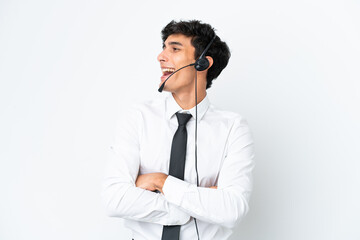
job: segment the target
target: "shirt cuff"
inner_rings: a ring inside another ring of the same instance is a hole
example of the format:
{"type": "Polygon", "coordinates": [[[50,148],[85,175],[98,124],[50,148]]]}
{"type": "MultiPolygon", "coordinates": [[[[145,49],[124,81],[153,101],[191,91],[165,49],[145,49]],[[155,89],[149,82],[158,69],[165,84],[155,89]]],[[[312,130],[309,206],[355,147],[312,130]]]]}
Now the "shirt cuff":
{"type": "MultiPolygon", "coordinates": [[[[181,210],[178,206],[172,205],[170,205],[169,210],[169,217],[164,225],[170,226],[171,225],[185,225],[190,219],[190,215],[181,210]]],[[[170,202],[169,204],[171,204],[170,202]]]]}
{"type": "Polygon", "coordinates": [[[167,179],[166,179],[164,184],[162,190],[167,201],[178,206],[180,206],[183,200],[184,195],[187,191],[191,185],[191,184],[188,183],[184,181],[170,175],[168,175],[167,179]]]}

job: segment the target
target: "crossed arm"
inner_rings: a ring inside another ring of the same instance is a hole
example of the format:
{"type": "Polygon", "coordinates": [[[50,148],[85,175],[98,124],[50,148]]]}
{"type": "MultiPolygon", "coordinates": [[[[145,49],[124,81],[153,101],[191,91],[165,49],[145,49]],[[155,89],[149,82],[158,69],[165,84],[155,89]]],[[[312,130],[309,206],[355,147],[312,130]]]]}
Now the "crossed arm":
{"type": "MultiPolygon", "coordinates": [[[[163,190],[162,189],[165,182],[168,176],[169,175],[167,175],[163,173],[151,173],[147,174],[139,175],[136,180],[136,187],[137,187],[150,191],[155,192],[153,191],[158,191],[162,193],[163,193],[163,190]]],[[[216,189],[218,188],[216,186],[212,186],[209,188],[216,189]]]]}
{"type": "Polygon", "coordinates": [[[113,148],[108,167],[108,171],[104,180],[103,195],[104,204],[110,216],[165,225],[182,225],[189,221],[191,217],[207,222],[231,228],[240,219],[247,214],[249,197],[252,189],[252,180],[251,173],[254,165],[253,160],[253,143],[246,122],[236,121],[229,137],[228,151],[219,173],[217,187],[199,187],[194,184],[189,183],[163,173],[151,173],[138,176],[140,163],[138,140],[129,133],[134,131],[131,127],[123,128],[119,139],[113,148]],[[162,194],[155,193],[154,190],[159,190],[162,194]]]}

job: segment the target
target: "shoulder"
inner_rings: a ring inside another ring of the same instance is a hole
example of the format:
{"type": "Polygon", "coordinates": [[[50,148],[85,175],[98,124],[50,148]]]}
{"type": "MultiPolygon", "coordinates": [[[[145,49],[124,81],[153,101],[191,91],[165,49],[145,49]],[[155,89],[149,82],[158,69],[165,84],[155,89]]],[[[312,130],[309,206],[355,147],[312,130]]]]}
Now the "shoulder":
{"type": "Polygon", "coordinates": [[[141,115],[141,116],[143,120],[147,120],[156,118],[161,117],[164,113],[166,99],[166,95],[160,95],[156,97],[155,98],[146,100],[140,103],[133,104],[132,109],[133,107],[133,111],[137,113],[137,115],[141,115]]]}
{"type": "Polygon", "coordinates": [[[219,121],[229,126],[238,125],[248,125],[247,121],[245,117],[239,113],[227,110],[222,109],[217,107],[212,104],[211,103],[207,112],[206,116],[210,121],[213,120],[219,121]]]}
{"type": "Polygon", "coordinates": [[[117,118],[120,120],[124,118],[126,118],[127,123],[132,122],[135,124],[140,124],[145,121],[150,119],[154,119],[154,118],[163,116],[165,101],[165,97],[163,94],[152,99],[150,99],[142,101],[134,102],[135,103],[128,104],[117,111],[117,118]]]}
{"type": "Polygon", "coordinates": [[[253,143],[253,135],[247,120],[244,116],[236,112],[220,109],[210,104],[209,111],[209,116],[215,118],[211,121],[217,120],[221,123],[215,125],[217,129],[221,129],[228,132],[228,141],[231,146],[235,146],[234,143],[241,144],[238,146],[246,146],[253,143]]]}
{"type": "Polygon", "coordinates": [[[151,110],[152,111],[156,110],[157,108],[161,108],[164,106],[166,97],[167,96],[161,95],[156,97],[155,98],[146,100],[140,103],[137,103],[133,105],[133,108],[139,111],[144,112],[151,110]]]}
{"type": "Polygon", "coordinates": [[[132,103],[128,104],[121,109],[120,108],[118,112],[121,116],[121,113],[126,113],[132,115],[137,115],[148,112],[149,111],[153,111],[158,108],[161,108],[164,104],[165,100],[164,96],[159,96],[152,99],[149,99],[132,103]]]}

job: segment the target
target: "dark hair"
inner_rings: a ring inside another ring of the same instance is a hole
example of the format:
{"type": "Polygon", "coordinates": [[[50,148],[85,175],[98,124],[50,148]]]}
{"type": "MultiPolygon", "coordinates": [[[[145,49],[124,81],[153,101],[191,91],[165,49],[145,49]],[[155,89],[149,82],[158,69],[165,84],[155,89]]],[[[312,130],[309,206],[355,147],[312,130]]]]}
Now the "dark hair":
{"type": "MultiPolygon", "coordinates": [[[[195,49],[195,59],[198,59],[215,34],[214,28],[210,25],[197,20],[183,21],[177,22],[173,20],[162,29],[161,33],[163,42],[165,42],[168,37],[173,34],[182,34],[189,37],[192,37],[191,42],[195,49]]],[[[222,71],[227,65],[230,57],[231,56],[229,48],[226,43],[222,41],[217,35],[216,38],[205,55],[213,57],[213,63],[212,67],[208,69],[207,76],[207,82],[206,89],[210,88],[212,84],[212,81],[218,77],[222,71]]]]}

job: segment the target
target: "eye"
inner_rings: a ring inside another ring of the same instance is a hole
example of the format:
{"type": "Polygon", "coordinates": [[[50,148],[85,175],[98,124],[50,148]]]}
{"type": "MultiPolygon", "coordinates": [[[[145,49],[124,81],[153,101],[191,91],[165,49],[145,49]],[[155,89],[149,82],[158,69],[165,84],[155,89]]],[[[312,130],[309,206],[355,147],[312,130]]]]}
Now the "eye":
{"type": "Polygon", "coordinates": [[[181,49],[179,48],[173,47],[173,51],[177,51],[181,49]]]}

